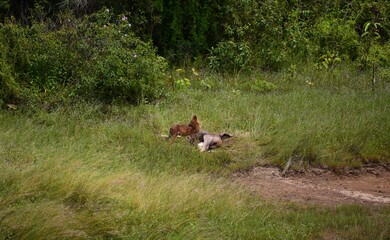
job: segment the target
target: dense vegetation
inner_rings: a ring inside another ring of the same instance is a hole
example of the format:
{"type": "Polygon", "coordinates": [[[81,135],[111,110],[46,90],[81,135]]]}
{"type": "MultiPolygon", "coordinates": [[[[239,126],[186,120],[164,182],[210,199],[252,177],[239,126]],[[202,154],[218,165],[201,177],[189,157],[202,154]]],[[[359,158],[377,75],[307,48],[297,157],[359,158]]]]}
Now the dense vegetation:
{"type": "Polygon", "coordinates": [[[389,207],[342,206],[337,208],[307,207],[286,203],[270,203],[230,183],[226,177],[237,171],[245,171],[257,165],[271,164],[283,168],[290,162],[291,169],[301,170],[310,167],[321,167],[341,171],[346,168],[358,168],[369,162],[389,166],[390,155],[390,1],[335,1],[175,0],[124,1],[118,0],[46,0],[26,1],[0,0],[0,239],[127,239],[201,238],[224,239],[389,239],[389,207]],[[169,146],[161,137],[173,123],[188,122],[192,114],[197,114],[203,128],[212,132],[227,132],[235,135],[227,146],[210,153],[201,153],[181,139],[169,146]]]}
{"type": "Polygon", "coordinates": [[[0,88],[2,92],[2,100],[15,99],[42,101],[48,99],[55,93],[57,100],[67,100],[74,96],[104,100],[121,99],[133,103],[139,103],[145,100],[152,100],[161,96],[164,76],[167,64],[163,58],[156,55],[153,46],[138,39],[131,30],[131,25],[125,17],[115,18],[110,10],[106,9],[79,19],[63,14],[59,20],[62,24],[55,27],[49,22],[33,22],[31,27],[25,27],[8,21],[1,26],[2,54],[0,61],[2,68],[2,82],[0,88]]]}
{"type": "Polygon", "coordinates": [[[343,62],[363,71],[371,70],[375,76],[381,70],[381,80],[388,82],[390,62],[390,4],[386,1],[309,1],[196,1],[165,1],[161,0],[139,1],[61,1],[40,0],[32,2],[1,0],[0,5],[0,15],[2,22],[0,32],[0,45],[2,50],[0,58],[1,71],[0,100],[4,103],[18,100],[37,101],[47,100],[54,96],[56,101],[68,100],[75,96],[109,101],[118,100],[134,103],[149,102],[164,96],[175,81],[167,72],[167,61],[172,64],[189,67],[193,64],[200,68],[225,74],[249,74],[257,69],[278,71],[306,64],[328,71],[343,62]]]}

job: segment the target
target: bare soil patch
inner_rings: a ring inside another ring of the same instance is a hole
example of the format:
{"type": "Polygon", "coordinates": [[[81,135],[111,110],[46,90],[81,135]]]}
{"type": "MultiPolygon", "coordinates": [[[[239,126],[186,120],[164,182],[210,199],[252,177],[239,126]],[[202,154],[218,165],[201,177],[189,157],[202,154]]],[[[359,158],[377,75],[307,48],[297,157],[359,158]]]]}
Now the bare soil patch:
{"type": "Polygon", "coordinates": [[[366,167],[358,171],[354,170],[343,174],[337,174],[331,171],[320,169],[311,169],[301,173],[288,174],[285,178],[279,169],[272,167],[256,167],[245,173],[237,173],[231,178],[234,182],[239,184],[246,188],[253,193],[259,195],[265,199],[269,200],[288,201],[304,204],[312,204],[328,206],[336,206],[344,204],[386,205],[390,205],[390,172],[387,167],[379,166],[373,167],[366,167]]]}

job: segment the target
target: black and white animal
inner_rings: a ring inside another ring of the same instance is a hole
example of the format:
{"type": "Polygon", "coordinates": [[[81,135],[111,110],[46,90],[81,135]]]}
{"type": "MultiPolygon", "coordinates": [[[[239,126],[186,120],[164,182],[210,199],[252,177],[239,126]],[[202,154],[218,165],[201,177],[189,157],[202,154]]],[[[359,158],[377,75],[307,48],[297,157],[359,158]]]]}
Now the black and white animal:
{"type": "Polygon", "coordinates": [[[226,133],[220,134],[210,134],[205,131],[200,131],[198,135],[198,140],[199,138],[200,143],[198,143],[198,147],[201,152],[207,151],[208,150],[213,149],[222,145],[223,141],[224,140],[233,136],[231,135],[226,133]]]}

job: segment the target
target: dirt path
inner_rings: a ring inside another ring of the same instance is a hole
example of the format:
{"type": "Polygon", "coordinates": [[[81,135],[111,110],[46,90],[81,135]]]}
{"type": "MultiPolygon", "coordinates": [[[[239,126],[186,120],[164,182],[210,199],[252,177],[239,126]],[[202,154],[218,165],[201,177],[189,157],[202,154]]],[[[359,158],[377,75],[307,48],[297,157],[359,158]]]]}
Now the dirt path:
{"type": "Polygon", "coordinates": [[[302,174],[293,174],[283,178],[279,169],[267,167],[256,167],[247,173],[238,173],[233,176],[233,181],[245,187],[255,194],[258,194],[264,198],[270,200],[288,201],[307,204],[315,204],[329,206],[337,206],[343,204],[389,205],[390,205],[390,171],[382,167],[370,168],[366,168],[362,171],[349,173],[344,175],[338,175],[332,172],[320,169],[313,169],[302,174]]]}

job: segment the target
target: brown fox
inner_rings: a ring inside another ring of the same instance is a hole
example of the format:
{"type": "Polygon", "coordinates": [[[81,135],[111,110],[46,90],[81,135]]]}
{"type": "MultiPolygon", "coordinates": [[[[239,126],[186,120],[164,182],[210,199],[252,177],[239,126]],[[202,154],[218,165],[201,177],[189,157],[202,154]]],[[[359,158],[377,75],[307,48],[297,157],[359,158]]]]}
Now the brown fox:
{"type": "Polygon", "coordinates": [[[200,125],[197,120],[197,116],[195,115],[194,114],[191,121],[188,125],[180,124],[172,125],[169,131],[169,138],[171,138],[170,143],[171,143],[175,140],[178,135],[183,136],[189,136],[190,142],[192,144],[194,143],[196,136],[197,132],[198,134],[200,130],[200,125]]]}

